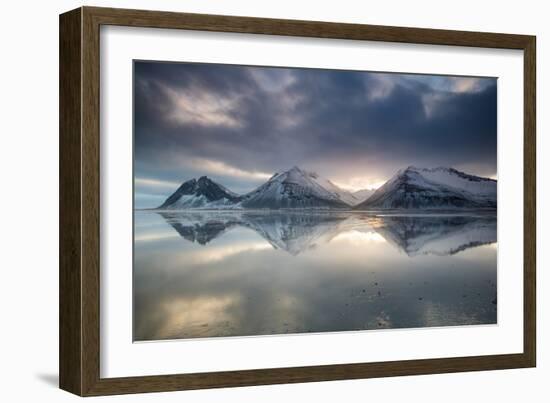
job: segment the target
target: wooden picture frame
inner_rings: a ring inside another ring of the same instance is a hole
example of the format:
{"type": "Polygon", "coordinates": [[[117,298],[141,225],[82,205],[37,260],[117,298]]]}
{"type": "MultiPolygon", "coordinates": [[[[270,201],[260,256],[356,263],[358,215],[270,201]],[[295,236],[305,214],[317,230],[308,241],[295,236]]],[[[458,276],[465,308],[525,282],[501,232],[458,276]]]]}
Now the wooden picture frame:
{"type": "Polygon", "coordinates": [[[81,396],[88,396],[271,384],[335,380],[533,367],[536,363],[536,288],[535,284],[536,250],[536,153],[535,143],[536,81],[535,75],[536,43],[534,36],[366,25],[240,17],[86,7],[82,7],[60,15],[60,325],[60,388],[81,396]],[[102,25],[161,28],[343,39],[524,50],[524,285],[524,304],[523,353],[515,354],[315,366],[116,378],[100,378],[100,280],[99,271],[100,225],[99,119],[100,29],[102,25]]]}

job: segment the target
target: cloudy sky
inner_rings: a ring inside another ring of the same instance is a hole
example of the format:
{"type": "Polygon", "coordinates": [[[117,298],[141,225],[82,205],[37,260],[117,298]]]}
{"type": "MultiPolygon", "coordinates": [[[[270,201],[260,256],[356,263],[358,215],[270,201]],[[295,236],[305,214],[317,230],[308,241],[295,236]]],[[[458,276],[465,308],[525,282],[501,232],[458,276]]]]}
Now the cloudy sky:
{"type": "Polygon", "coordinates": [[[134,68],[135,201],[138,208],[157,206],[185,180],[206,175],[239,194],[250,191],[275,173],[297,166],[316,172],[344,188],[354,190],[379,186],[399,169],[412,165],[423,167],[450,166],[476,175],[496,177],[497,110],[496,79],[307,69],[256,67],[210,64],[166,63],[135,61],[134,68]]]}

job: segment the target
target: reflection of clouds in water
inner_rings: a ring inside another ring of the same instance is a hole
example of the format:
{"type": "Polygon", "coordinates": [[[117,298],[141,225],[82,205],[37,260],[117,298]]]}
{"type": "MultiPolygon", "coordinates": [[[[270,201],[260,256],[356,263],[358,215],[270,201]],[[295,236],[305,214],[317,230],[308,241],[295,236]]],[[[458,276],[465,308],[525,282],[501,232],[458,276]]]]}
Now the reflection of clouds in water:
{"type": "Polygon", "coordinates": [[[155,328],[142,329],[142,331],[148,333],[149,337],[163,339],[179,338],[186,333],[197,335],[210,332],[209,326],[213,325],[212,321],[215,320],[214,324],[225,323],[234,321],[234,317],[231,312],[232,308],[240,303],[240,295],[217,295],[215,296],[209,296],[190,298],[181,297],[162,301],[157,307],[160,313],[162,320],[155,328]]]}
{"type": "Polygon", "coordinates": [[[347,231],[339,234],[331,240],[337,242],[341,241],[350,243],[354,245],[359,245],[365,243],[373,243],[386,242],[385,238],[384,238],[379,234],[373,231],[369,231],[365,232],[357,230],[353,230],[351,231],[347,231]]]}
{"type": "Polygon", "coordinates": [[[157,241],[169,238],[176,238],[179,236],[177,233],[171,232],[162,232],[154,233],[156,232],[153,232],[149,233],[137,234],[133,237],[135,242],[140,242],[157,241]]]}
{"type": "Polygon", "coordinates": [[[162,234],[176,222],[185,236],[174,238],[158,238],[153,242],[136,242],[134,277],[134,335],[136,340],[249,335],[462,325],[496,322],[496,307],[492,302],[496,295],[496,250],[493,244],[471,246],[477,232],[487,234],[496,229],[491,218],[470,219],[428,218],[412,220],[405,218],[367,217],[363,215],[320,216],[319,219],[302,213],[289,218],[279,214],[229,215],[225,218],[216,215],[215,225],[207,212],[192,221],[174,216],[168,222],[157,214],[149,213],[136,219],[155,221],[148,231],[152,234],[162,234]],[[468,246],[453,254],[406,254],[401,247],[438,251],[431,235],[434,230],[453,242],[468,246]],[[204,244],[191,241],[187,228],[193,228],[194,239],[205,240],[204,244]],[[230,230],[223,231],[224,223],[231,225],[230,230]]]}
{"type": "Polygon", "coordinates": [[[180,254],[181,261],[187,264],[195,264],[200,265],[219,262],[236,255],[248,252],[260,251],[273,248],[268,242],[249,242],[247,243],[240,243],[229,245],[211,247],[207,249],[200,249],[187,252],[180,254]]]}

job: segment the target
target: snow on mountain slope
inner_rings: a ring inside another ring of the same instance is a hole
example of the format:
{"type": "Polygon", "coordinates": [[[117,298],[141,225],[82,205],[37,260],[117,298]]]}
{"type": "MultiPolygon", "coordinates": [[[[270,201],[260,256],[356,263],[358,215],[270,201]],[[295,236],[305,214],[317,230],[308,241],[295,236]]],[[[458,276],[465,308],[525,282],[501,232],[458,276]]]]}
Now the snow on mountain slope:
{"type": "Polygon", "coordinates": [[[253,191],[243,196],[243,200],[239,205],[245,208],[266,208],[270,209],[289,208],[345,208],[350,206],[343,199],[342,193],[343,191],[327,180],[321,178],[316,174],[305,171],[297,167],[294,167],[286,172],[276,174],[265,183],[253,191]],[[329,189],[325,188],[326,185],[329,189]]]}
{"type": "Polygon", "coordinates": [[[325,189],[332,193],[336,194],[343,201],[347,204],[352,206],[357,204],[362,201],[353,194],[339,187],[329,180],[320,176],[314,172],[306,172],[306,174],[318,184],[325,189]]]}
{"type": "Polygon", "coordinates": [[[236,194],[230,191],[221,185],[213,181],[204,175],[198,179],[192,179],[183,183],[158,209],[167,210],[173,210],[195,208],[224,208],[231,207],[240,201],[240,197],[236,194]]]}
{"type": "Polygon", "coordinates": [[[361,189],[361,190],[354,192],[353,191],[353,196],[358,200],[356,204],[360,203],[368,199],[376,190],[377,189],[361,189]]]}
{"type": "Polygon", "coordinates": [[[416,168],[424,178],[431,182],[444,184],[450,187],[466,191],[476,196],[485,197],[491,197],[496,199],[497,190],[496,181],[492,179],[466,174],[453,168],[437,167],[439,168],[427,169],[422,169],[416,168]]]}
{"type": "Polygon", "coordinates": [[[438,168],[430,169],[411,167],[399,171],[370,197],[365,201],[356,206],[358,209],[365,208],[490,208],[496,208],[497,202],[497,181],[490,179],[469,175],[451,168],[438,168]]]}
{"type": "Polygon", "coordinates": [[[198,179],[192,179],[182,184],[159,208],[163,210],[198,209],[239,209],[243,208],[260,209],[305,209],[348,208],[352,206],[358,209],[373,208],[408,208],[412,209],[431,208],[497,208],[497,181],[467,174],[452,168],[441,168],[425,169],[412,166],[398,172],[380,188],[376,190],[362,190],[353,194],[340,188],[330,181],[313,172],[309,172],[296,167],[284,172],[273,175],[267,182],[248,194],[240,196],[230,191],[221,185],[204,176],[198,179]],[[371,194],[365,201],[361,200],[371,194]]]}

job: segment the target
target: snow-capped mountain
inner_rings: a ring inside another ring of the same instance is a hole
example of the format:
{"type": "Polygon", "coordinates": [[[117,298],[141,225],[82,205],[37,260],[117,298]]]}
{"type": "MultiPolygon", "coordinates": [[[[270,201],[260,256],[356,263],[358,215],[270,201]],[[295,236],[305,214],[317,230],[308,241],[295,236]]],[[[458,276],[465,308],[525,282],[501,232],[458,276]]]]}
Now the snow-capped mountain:
{"type": "Polygon", "coordinates": [[[192,179],[182,184],[158,209],[165,210],[200,209],[322,209],[354,207],[358,209],[381,208],[429,209],[434,208],[446,209],[467,208],[497,208],[497,182],[492,179],[466,174],[455,169],[442,167],[430,169],[411,167],[398,172],[380,188],[376,190],[362,190],[352,193],[342,189],[330,181],[313,172],[306,171],[297,167],[274,175],[266,182],[248,194],[239,196],[205,176],[198,179],[192,179]]]}
{"type": "Polygon", "coordinates": [[[465,208],[497,208],[497,180],[470,175],[451,168],[440,167],[431,169],[419,168],[411,166],[403,170],[398,171],[394,176],[378,189],[365,201],[355,207],[359,209],[372,208],[465,208]]]}
{"type": "Polygon", "coordinates": [[[238,195],[230,191],[221,185],[213,181],[205,175],[197,179],[192,179],[185,182],[158,208],[163,210],[197,208],[222,208],[232,206],[239,202],[241,199],[238,195]]]}
{"type": "Polygon", "coordinates": [[[329,180],[320,176],[315,172],[309,172],[301,170],[304,172],[314,181],[319,185],[330,192],[335,194],[343,201],[347,204],[351,206],[355,205],[361,202],[360,198],[356,197],[354,193],[350,192],[339,187],[329,180]]]}
{"type": "Polygon", "coordinates": [[[253,191],[245,195],[239,205],[245,208],[266,208],[270,209],[291,208],[345,208],[350,206],[346,200],[351,200],[353,195],[339,188],[331,182],[321,177],[315,173],[305,171],[297,167],[294,167],[287,171],[273,175],[268,181],[253,191]]]}
{"type": "Polygon", "coordinates": [[[352,194],[357,201],[355,204],[361,203],[362,202],[368,199],[376,190],[377,189],[362,189],[352,193],[352,194]]]}

